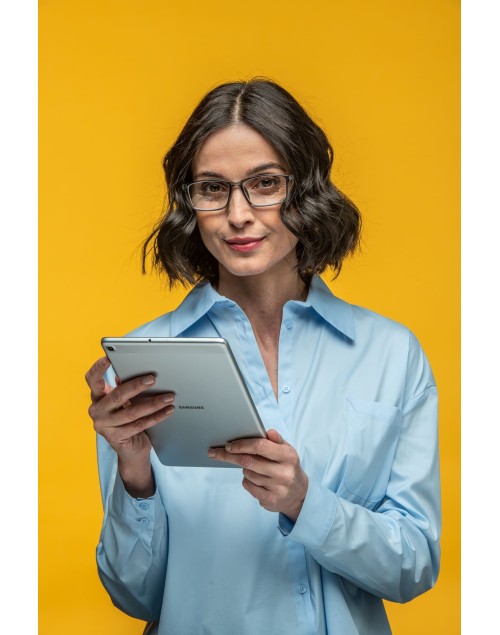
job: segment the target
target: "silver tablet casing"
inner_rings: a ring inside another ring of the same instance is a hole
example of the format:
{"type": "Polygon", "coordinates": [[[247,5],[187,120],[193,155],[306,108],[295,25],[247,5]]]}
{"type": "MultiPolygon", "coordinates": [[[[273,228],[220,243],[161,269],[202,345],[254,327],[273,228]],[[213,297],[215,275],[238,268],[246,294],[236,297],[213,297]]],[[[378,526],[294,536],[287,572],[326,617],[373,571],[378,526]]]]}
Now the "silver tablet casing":
{"type": "Polygon", "coordinates": [[[207,455],[208,448],[222,446],[228,441],[241,438],[266,437],[266,432],[227,341],[221,338],[105,338],[101,342],[104,350],[122,383],[132,378],[149,374],[157,376],[155,386],[141,394],[146,395],[175,392],[174,414],[147,431],[156,454],[163,464],[169,466],[214,467],[238,467],[231,464],[210,459],[207,455]]]}

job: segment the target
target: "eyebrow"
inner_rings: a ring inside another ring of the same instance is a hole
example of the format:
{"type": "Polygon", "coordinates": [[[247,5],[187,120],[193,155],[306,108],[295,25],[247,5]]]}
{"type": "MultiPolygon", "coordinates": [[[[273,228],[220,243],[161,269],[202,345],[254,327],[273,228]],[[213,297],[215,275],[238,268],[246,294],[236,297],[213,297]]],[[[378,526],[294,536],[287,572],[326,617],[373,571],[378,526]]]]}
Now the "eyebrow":
{"type": "MultiPolygon", "coordinates": [[[[273,162],[269,162],[255,166],[247,171],[246,174],[247,177],[264,172],[265,171],[273,168],[278,169],[285,171],[285,168],[279,163],[273,162]]],[[[227,180],[223,174],[211,171],[205,171],[205,170],[196,173],[193,177],[194,180],[197,180],[201,177],[206,177],[227,180]]]]}

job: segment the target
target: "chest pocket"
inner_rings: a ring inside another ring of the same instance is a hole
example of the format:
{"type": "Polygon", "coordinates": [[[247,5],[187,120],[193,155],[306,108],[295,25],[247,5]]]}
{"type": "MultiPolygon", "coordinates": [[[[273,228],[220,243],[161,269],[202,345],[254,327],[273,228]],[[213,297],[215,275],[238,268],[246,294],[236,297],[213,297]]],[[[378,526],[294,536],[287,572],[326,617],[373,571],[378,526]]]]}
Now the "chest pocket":
{"type": "Polygon", "coordinates": [[[369,508],[373,509],[386,493],[402,422],[402,413],[400,409],[391,405],[357,399],[346,399],[346,418],[348,431],[346,461],[343,478],[337,493],[342,498],[369,508]]]}

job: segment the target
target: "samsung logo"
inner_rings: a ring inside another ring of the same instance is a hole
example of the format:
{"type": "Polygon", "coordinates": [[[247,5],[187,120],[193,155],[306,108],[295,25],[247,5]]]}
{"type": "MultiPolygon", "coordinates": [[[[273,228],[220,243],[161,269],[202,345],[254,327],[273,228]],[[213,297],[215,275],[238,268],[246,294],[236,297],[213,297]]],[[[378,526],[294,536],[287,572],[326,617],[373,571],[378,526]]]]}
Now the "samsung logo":
{"type": "Polygon", "coordinates": [[[204,410],[204,406],[200,405],[181,405],[177,407],[179,408],[177,409],[189,409],[204,410]]]}

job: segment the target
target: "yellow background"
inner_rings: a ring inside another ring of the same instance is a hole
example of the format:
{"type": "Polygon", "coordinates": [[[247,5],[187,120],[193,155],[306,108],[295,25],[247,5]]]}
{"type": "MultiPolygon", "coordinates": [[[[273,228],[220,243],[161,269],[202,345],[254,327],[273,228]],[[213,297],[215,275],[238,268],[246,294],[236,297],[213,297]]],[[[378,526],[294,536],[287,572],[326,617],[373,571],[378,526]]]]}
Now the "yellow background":
{"type": "Polygon", "coordinates": [[[40,7],[40,543],[39,547],[40,631],[42,635],[141,633],[143,624],[115,610],[98,580],[93,557],[102,515],[96,470],[94,433],[86,412],[89,401],[83,373],[100,354],[100,337],[120,334],[177,306],[185,291],[169,292],[157,276],[140,274],[138,247],[162,209],[164,191],[160,160],[203,93],[222,81],[266,75],[285,85],[329,134],[337,157],[333,177],[364,213],[363,254],[352,259],[331,287],[337,295],[403,322],[417,334],[431,362],[441,395],[440,432],[444,519],[442,571],[435,589],[405,606],[387,604],[395,635],[438,635],[459,633],[459,446],[459,122],[460,6],[458,0],[308,0],[255,0],[250,3],[208,0],[41,0],[40,7]]]}

